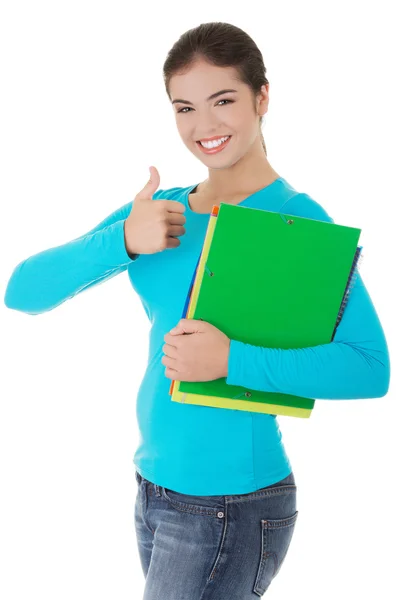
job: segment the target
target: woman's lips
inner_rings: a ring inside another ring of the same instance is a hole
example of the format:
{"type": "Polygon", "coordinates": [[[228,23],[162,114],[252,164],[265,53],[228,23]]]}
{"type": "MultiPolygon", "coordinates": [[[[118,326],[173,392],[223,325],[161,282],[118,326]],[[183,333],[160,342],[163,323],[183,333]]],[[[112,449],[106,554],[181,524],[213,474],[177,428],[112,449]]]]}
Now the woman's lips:
{"type": "Polygon", "coordinates": [[[228,136],[230,137],[224,142],[218,146],[214,148],[209,149],[202,146],[200,142],[196,142],[196,143],[203,153],[208,154],[214,154],[219,152],[223,150],[228,144],[232,136],[228,136]]]}

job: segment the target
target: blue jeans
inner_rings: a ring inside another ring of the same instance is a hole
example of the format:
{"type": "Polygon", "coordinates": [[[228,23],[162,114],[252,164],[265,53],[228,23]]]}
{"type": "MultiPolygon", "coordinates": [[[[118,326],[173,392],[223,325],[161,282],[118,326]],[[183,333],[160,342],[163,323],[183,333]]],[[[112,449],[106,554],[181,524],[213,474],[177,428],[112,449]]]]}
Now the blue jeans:
{"type": "Polygon", "coordinates": [[[278,573],[288,550],[292,537],[298,513],[296,509],[296,487],[293,473],[276,483],[247,494],[211,496],[194,496],[180,493],[157,485],[145,479],[135,470],[138,487],[135,506],[135,527],[140,559],[145,578],[144,600],[253,600],[262,596],[278,573]]]}

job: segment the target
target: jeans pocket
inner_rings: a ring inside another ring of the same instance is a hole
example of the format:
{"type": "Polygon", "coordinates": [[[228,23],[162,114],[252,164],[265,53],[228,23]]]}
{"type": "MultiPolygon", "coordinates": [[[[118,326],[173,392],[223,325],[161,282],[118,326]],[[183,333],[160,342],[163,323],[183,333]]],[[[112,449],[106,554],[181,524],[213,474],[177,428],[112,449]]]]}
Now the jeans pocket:
{"type": "Polygon", "coordinates": [[[297,510],[294,514],[286,518],[261,520],[261,549],[258,569],[253,589],[254,593],[261,596],[265,593],[273,578],[277,575],[286,556],[293,534],[298,512],[297,510]]]}
{"type": "Polygon", "coordinates": [[[223,500],[223,496],[196,496],[180,493],[166,488],[162,488],[161,492],[164,499],[176,510],[197,515],[202,515],[218,517],[220,520],[225,516],[225,505],[223,500]]]}

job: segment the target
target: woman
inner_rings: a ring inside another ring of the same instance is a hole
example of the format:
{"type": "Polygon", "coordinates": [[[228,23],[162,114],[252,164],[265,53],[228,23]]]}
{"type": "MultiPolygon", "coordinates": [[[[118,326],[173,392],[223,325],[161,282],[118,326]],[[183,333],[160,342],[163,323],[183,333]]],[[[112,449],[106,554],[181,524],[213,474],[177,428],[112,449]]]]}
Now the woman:
{"type": "Polygon", "coordinates": [[[226,23],[205,23],[183,34],[171,49],[164,65],[164,81],[180,136],[187,147],[208,169],[208,178],[194,186],[159,189],[159,173],[153,166],[150,180],[131,202],[121,206],[86,234],[61,246],[43,251],[17,265],[7,286],[5,305],[32,315],[50,310],[83,291],[126,270],[151,323],[149,363],[137,397],[137,412],[140,440],[134,458],[138,488],[135,509],[135,523],[141,563],[146,578],[144,599],[245,600],[262,596],[280,570],[289,547],[297,520],[296,485],[276,416],[237,410],[226,410],[171,402],[169,391],[171,380],[200,382],[225,377],[229,384],[320,399],[377,398],[387,394],[389,383],[389,356],[384,333],[366,288],[359,275],[332,343],[296,350],[283,350],[257,347],[232,340],[208,322],[179,319],[202,246],[212,206],[222,202],[279,212],[284,203],[286,213],[330,222],[334,220],[308,194],[298,192],[270,166],[261,130],[262,117],[268,110],[269,86],[262,57],[254,41],[242,29],[226,23]]]}

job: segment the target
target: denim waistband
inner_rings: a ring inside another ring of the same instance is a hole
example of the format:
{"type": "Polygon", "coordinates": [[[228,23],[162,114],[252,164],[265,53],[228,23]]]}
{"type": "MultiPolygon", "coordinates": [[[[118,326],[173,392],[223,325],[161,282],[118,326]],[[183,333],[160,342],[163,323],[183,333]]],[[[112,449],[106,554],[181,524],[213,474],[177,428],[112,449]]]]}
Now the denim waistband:
{"type": "Polygon", "coordinates": [[[141,476],[139,472],[135,470],[135,475],[136,479],[139,484],[143,481],[147,484],[153,486],[154,486],[156,496],[161,496],[162,494],[161,492],[162,486],[157,485],[141,476]]]}
{"type": "MultiPolygon", "coordinates": [[[[147,484],[154,486],[155,492],[157,496],[162,496],[161,492],[162,486],[157,485],[143,477],[136,469],[135,474],[136,479],[139,484],[143,481],[147,484]]],[[[295,486],[295,481],[293,471],[290,474],[280,481],[265,487],[259,489],[254,491],[263,490],[269,487],[280,485],[285,486],[283,485],[294,484],[295,486]]]]}

